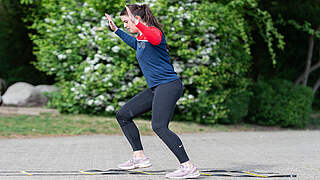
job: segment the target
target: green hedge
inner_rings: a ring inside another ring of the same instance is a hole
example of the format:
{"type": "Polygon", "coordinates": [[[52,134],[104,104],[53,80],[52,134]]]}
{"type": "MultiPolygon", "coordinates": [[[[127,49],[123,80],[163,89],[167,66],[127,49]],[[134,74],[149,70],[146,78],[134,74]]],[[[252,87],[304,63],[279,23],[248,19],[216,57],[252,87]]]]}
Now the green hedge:
{"type": "Polygon", "coordinates": [[[246,90],[246,91],[235,93],[233,93],[231,97],[226,100],[225,104],[230,110],[228,114],[228,118],[222,119],[221,119],[217,122],[224,124],[238,124],[243,122],[244,120],[243,118],[247,116],[248,115],[250,98],[252,94],[249,90],[246,90]]]}
{"type": "Polygon", "coordinates": [[[250,101],[249,116],[250,121],[262,125],[278,125],[282,127],[292,127],[303,128],[307,123],[309,119],[312,109],[313,93],[311,88],[304,86],[298,85],[295,89],[292,82],[286,80],[280,79],[276,79],[265,82],[266,81],[259,81],[254,85],[253,89],[254,95],[250,101]]]}
{"type": "MultiPolygon", "coordinates": [[[[47,73],[56,75],[57,85],[62,89],[57,93],[53,94],[48,106],[58,108],[61,112],[76,113],[101,113],[113,115],[122,105],[140,91],[147,87],[135,57],[135,51],[129,47],[118,37],[106,29],[107,23],[104,16],[105,10],[115,18],[115,23],[122,28],[123,26],[119,17],[119,13],[125,6],[126,0],[107,1],[103,0],[45,0],[39,1],[23,0],[33,5],[25,7],[31,15],[25,18],[25,22],[32,22],[30,28],[37,32],[30,36],[35,45],[34,53],[39,60],[33,63],[38,69],[47,73]]],[[[246,76],[251,64],[251,57],[250,46],[253,42],[250,37],[251,29],[250,24],[258,23],[265,35],[269,46],[275,40],[268,38],[272,35],[279,40],[279,47],[282,43],[281,38],[274,27],[269,14],[257,8],[257,0],[234,0],[227,2],[221,2],[182,0],[177,1],[155,0],[145,1],[164,26],[164,30],[170,49],[170,54],[175,70],[181,78],[185,87],[184,95],[178,102],[175,120],[185,120],[203,123],[215,123],[220,119],[227,119],[232,116],[230,108],[235,107],[225,101],[246,91],[250,81],[246,76]],[[247,22],[247,16],[252,16],[253,22],[247,22]]],[[[246,113],[241,113],[234,119],[238,119],[246,113]]],[[[273,58],[273,51],[270,51],[273,58]]]]}

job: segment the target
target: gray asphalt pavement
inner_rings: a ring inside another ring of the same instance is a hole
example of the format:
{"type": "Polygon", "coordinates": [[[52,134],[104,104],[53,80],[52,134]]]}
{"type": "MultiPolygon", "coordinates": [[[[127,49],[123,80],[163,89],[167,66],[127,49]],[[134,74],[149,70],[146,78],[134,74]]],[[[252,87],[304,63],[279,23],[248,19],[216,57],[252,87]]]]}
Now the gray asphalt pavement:
{"type": "MultiPolygon", "coordinates": [[[[179,136],[182,140],[189,156],[191,160],[198,168],[203,169],[250,171],[286,174],[296,174],[297,178],[269,178],[272,179],[298,179],[313,180],[320,179],[320,131],[275,131],[271,132],[221,132],[205,134],[180,134],[179,136]]],[[[91,136],[53,137],[13,139],[0,139],[0,179],[6,179],[11,180],[16,179],[75,180],[116,179],[116,180],[165,179],[163,175],[82,175],[78,176],[72,175],[35,176],[29,176],[21,173],[14,176],[5,176],[5,171],[77,171],[87,169],[99,169],[104,170],[110,168],[115,168],[118,163],[123,162],[130,158],[131,154],[131,150],[129,144],[124,136],[116,136],[95,135],[91,136]]],[[[177,160],[161,140],[156,136],[142,136],[141,138],[147,156],[152,160],[153,166],[143,170],[153,170],[176,169],[179,164],[177,160]]],[[[245,177],[215,177],[203,176],[199,179],[228,179],[232,180],[236,179],[240,180],[245,179],[263,179],[265,178],[245,177]]]]}

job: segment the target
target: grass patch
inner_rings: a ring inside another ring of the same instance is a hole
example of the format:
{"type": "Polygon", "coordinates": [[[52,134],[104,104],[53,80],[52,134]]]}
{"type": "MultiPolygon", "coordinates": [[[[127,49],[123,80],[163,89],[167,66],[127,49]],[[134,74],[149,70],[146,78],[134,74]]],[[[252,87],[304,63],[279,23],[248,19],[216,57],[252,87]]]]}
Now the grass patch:
{"type": "MultiPolygon", "coordinates": [[[[12,115],[4,117],[0,117],[0,137],[26,137],[49,136],[83,135],[98,134],[114,135],[115,134],[123,134],[119,125],[115,118],[98,116],[84,115],[67,115],[63,114],[59,115],[44,113],[38,116],[24,115],[12,115]]],[[[243,131],[277,130],[281,130],[281,128],[275,127],[265,127],[247,124],[233,125],[202,125],[191,122],[180,122],[172,121],[169,126],[171,130],[179,134],[182,133],[197,133],[220,132],[243,131]]],[[[146,120],[136,119],[135,122],[139,130],[141,135],[155,135],[151,127],[151,120],[146,120]]]]}

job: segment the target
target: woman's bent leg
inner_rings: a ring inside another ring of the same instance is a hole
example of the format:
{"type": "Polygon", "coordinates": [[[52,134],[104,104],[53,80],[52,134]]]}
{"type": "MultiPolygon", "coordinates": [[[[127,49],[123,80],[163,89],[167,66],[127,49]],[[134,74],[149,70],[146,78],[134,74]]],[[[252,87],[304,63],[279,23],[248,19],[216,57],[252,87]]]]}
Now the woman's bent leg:
{"type": "Polygon", "coordinates": [[[117,112],[116,117],[119,124],[124,134],[128,140],[134,152],[135,151],[143,150],[142,143],[141,145],[140,135],[138,130],[135,124],[132,119],[137,116],[142,114],[150,110],[151,110],[152,106],[153,96],[152,90],[148,88],[138,94],[131,99],[117,112]]]}
{"type": "Polygon", "coordinates": [[[187,162],[189,159],[180,139],[175,133],[168,129],[169,123],[173,115],[176,102],[181,97],[183,90],[182,84],[180,80],[176,80],[165,84],[162,84],[157,87],[155,91],[152,107],[152,127],[154,131],[164,142],[175,155],[178,159],[180,163],[187,162]]]}

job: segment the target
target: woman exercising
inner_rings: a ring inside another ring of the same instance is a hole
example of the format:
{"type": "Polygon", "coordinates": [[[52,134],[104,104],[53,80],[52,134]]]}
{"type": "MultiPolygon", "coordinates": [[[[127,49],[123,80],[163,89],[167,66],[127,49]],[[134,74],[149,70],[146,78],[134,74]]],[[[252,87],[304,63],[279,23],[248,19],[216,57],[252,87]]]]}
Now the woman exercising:
{"type": "Polygon", "coordinates": [[[151,163],[150,159],[145,156],[141,142],[139,132],[135,124],[132,119],[139,115],[152,110],[152,130],[156,133],[175,155],[180,162],[180,166],[176,171],[166,174],[166,178],[195,178],[201,176],[196,167],[191,163],[180,139],[175,133],[167,128],[174,112],[175,104],[182,95],[183,91],[183,86],[181,81],[175,72],[169,57],[165,36],[159,23],[147,5],[139,5],[133,4],[127,6],[121,11],[120,16],[125,28],[127,28],[130,33],[134,34],[138,33],[138,36],[135,38],[129,35],[117,27],[109,15],[105,14],[109,22],[110,28],[126,43],[131,47],[137,51],[136,56],[137,60],[149,87],[136,95],[131,99],[117,112],[116,117],[124,134],[128,140],[133,150],[133,155],[131,159],[117,166],[121,169],[130,170],[130,169],[150,167],[151,163]]]}

